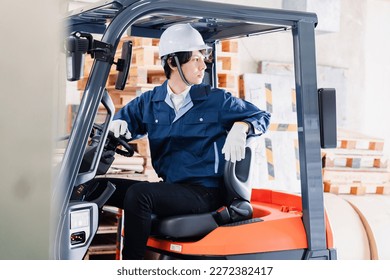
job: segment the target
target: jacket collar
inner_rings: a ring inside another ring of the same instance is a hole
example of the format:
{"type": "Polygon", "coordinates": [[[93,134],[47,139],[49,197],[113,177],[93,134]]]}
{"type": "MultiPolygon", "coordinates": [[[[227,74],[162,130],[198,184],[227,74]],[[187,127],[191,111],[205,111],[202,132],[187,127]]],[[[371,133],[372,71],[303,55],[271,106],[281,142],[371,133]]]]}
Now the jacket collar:
{"type": "Polygon", "coordinates": [[[210,92],[210,86],[203,84],[198,84],[200,85],[195,85],[191,87],[190,94],[192,101],[199,100],[199,101],[207,99],[207,97],[210,92]]]}
{"type": "MultiPolygon", "coordinates": [[[[205,100],[210,92],[210,86],[204,84],[201,84],[197,85],[193,85],[191,88],[190,92],[191,100],[197,100],[202,101],[200,100],[205,100]]],[[[168,80],[166,80],[162,85],[158,86],[154,89],[154,95],[153,93],[152,101],[164,101],[167,95],[167,84],[168,80]]]]}
{"type": "Polygon", "coordinates": [[[152,98],[152,101],[164,101],[167,95],[167,84],[168,80],[166,80],[162,85],[155,87],[153,91],[154,91],[152,98]]]}

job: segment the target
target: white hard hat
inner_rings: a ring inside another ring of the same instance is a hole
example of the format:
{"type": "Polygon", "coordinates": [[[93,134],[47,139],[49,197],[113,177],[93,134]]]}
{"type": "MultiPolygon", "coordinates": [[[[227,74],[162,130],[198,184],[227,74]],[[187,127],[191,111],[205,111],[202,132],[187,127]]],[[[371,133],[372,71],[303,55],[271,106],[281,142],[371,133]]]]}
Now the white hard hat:
{"type": "Polygon", "coordinates": [[[189,24],[177,24],[169,27],[164,31],[160,38],[159,49],[160,57],[173,53],[178,52],[200,50],[208,50],[212,48],[205,44],[201,35],[198,31],[189,24]]]}

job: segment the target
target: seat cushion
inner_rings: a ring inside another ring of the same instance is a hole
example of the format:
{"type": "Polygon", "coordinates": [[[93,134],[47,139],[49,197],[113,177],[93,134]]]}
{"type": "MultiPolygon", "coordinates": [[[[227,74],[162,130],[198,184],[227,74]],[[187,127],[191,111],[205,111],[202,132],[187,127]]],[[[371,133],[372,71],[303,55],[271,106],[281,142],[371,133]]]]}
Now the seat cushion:
{"type": "Polygon", "coordinates": [[[192,238],[205,236],[207,234],[218,227],[218,225],[213,217],[212,213],[206,213],[200,214],[183,215],[164,218],[160,218],[152,214],[152,226],[151,235],[156,236],[162,237],[179,239],[180,238],[192,238]]]}

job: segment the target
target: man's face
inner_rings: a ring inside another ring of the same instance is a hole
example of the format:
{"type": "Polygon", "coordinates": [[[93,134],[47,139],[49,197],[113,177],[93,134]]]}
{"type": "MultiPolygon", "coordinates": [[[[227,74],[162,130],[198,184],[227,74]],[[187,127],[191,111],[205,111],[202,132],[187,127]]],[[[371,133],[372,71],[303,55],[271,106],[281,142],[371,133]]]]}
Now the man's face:
{"type": "Polygon", "coordinates": [[[202,81],[204,76],[204,72],[206,68],[206,65],[204,61],[205,59],[204,55],[199,51],[193,51],[190,60],[186,63],[182,65],[182,70],[188,82],[192,84],[200,84],[202,81]]]}

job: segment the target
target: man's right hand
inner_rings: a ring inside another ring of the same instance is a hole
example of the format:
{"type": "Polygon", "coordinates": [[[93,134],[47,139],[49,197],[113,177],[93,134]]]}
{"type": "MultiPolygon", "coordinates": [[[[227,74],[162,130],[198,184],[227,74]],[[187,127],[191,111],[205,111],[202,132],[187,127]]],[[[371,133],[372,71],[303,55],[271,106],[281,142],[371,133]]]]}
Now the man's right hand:
{"type": "Polygon", "coordinates": [[[120,120],[114,120],[110,123],[109,128],[109,130],[113,132],[115,137],[118,138],[122,135],[127,139],[131,139],[132,136],[128,129],[128,125],[126,121],[120,120]]]}

